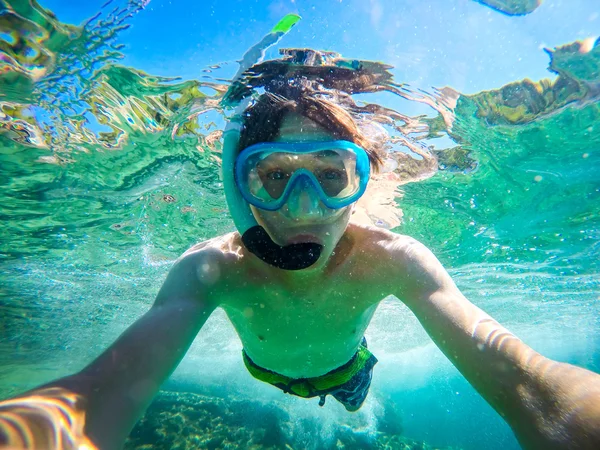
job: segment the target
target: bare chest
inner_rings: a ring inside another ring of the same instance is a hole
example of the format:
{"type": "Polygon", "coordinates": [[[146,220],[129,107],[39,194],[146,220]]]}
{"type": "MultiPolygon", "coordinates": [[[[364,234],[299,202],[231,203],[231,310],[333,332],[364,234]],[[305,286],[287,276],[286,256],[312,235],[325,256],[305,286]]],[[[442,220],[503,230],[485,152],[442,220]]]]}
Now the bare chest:
{"type": "Polygon", "coordinates": [[[252,319],[252,325],[263,324],[287,326],[302,319],[302,329],[307,329],[312,326],[327,324],[331,326],[336,326],[357,315],[379,300],[376,296],[368,287],[340,281],[336,283],[326,283],[311,284],[293,289],[283,288],[275,283],[266,283],[261,286],[252,286],[246,285],[239,289],[237,295],[230,299],[224,308],[235,314],[240,314],[247,319],[252,319]]]}
{"type": "Polygon", "coordinates": [[[371,288],[372,284],[341,277],[326,282],[302,284],[292,289],[284,287],[277,283],[266,281],[260,285],[253,283],[241,283],[222,305],[240,337],[245,350],[257,364],[278,372],[306,376],[323,373],[345,363],[354,353],[371,319],[377,305],[382,297],[376,290],[371,288]]]}

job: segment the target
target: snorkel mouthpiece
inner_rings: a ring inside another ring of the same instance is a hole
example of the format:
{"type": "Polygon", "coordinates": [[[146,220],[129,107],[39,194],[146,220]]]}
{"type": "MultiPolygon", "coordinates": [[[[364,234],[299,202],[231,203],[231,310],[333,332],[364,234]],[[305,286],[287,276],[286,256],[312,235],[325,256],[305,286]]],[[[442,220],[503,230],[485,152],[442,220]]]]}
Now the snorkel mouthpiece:
{"type": "Polygon", "coordinates": [[[319,258],[323,249],[322,244],[312,243],[302,243],[292,244],[285,246],[280,246],[273,241],[263,227],[256,225],[245,232],[242,236],[242,241],[248,250],[265,262],[273,266],[286,270],[299,270],[307,268],[314,264],[319,258]]]}

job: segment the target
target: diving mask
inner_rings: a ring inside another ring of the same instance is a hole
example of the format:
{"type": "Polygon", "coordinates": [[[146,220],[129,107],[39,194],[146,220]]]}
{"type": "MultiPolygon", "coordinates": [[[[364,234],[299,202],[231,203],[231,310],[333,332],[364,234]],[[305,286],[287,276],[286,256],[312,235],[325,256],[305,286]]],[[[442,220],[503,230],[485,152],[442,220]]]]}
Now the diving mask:
{"type": "Polygon", "coordinates": [[[333,209],[340,209],[357,201],[365,193],[370,173],[370,164],[368,156],[364,149],[349,141],[339,140],[335,141],[305,142],[277,142],[259,143],[246,148],[238,155],[235,164],[235,181],[242,196],[250,204],[263,210],[274,211],[280,209],[288,200],[290,196],[298,187],[305,188],[311,186],[326,207],[333,209]]]}

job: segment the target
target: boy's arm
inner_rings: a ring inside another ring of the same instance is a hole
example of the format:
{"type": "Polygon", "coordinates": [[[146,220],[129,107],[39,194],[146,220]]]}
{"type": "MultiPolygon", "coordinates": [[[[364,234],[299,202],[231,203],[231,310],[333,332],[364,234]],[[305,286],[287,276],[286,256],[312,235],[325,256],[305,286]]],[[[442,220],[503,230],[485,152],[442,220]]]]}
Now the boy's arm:
{"type": "Polygon", "coordinates": [[[464,297],[436,257],[423,245],[412,239],[400,238],[391,247],[391,255],[394,260],[396,285],[395,293],[411,309],[434,342],[481,395],[507,422],[524,448],[562,449],[566,448],[581,449],[600,448],[600,375],[578,367],[553,361],[537,353],[464,297]]]}
{"type": "MultiPolygon", "coordinates": [[[[204,264],[219,264],[220,252],[210,249],[190,253],[179,260],[171,270],[151,309],[124,332],[113,345],[79,373],[58,380],[29,392],[12,401],[27,404],[27,398],[38,398],[52,392],[68,397],[71,392],[79,397],[79,408],[85,415],[85,434],[99,449],[114,449],[121,448],[130,430],[149,404],[163,382],[172,372],[183,357],[200,329],[217,305],[209,286],[199,280],[196,269],[204,264]]],[[[3,406],[0,402],[0,423],[2,419],[3,406]]],[[[34,429],[40,427],[29,421],[34,429]]],[[[0,445],[2,442],[2,429],[0,429],[0,445]]]]}

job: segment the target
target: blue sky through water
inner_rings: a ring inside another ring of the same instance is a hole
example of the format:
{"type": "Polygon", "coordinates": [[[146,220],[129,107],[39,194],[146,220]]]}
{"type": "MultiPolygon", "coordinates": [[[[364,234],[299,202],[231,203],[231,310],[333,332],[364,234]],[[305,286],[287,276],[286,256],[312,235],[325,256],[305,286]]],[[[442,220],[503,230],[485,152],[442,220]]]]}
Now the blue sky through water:
{"type": "MultiPolygon", "coordinates": [[[[431,87],[450,86],[466,94],[496,88],[506,83],[528,77],[535,80],[552,75],[546,70],[549,60],[542,47],[551,47],[600,34],[600,2],[592,0],[545,0],[535,12],[525,17],[509,17],[471,0],[398,1],[394,0],[330,0],[326,1],[280,0],[267,1],[225,0],[152,0],[145,9],[129,21],[132,26],[121,34],[120,41],[126,44],[124,63],[154,75],[180,76],[186,79],[201,78],[203,68],[220,62],[237,60],[287,12],[297,12],[304,18],[279,45],[287,47],[307,47],[337,51],[346,57],[378,60],[394,65],[397,79],[429,91],[431,87]]],[[[106,0],[40,0],[42,5],[50,9],[64,22],[78,24],[98,12],[106,0]]],[[[235,65],[231,65],[221,76],[235,71],[235,65]]],[[[273,49],[268,56],[276,57],[273,49]]]]}

